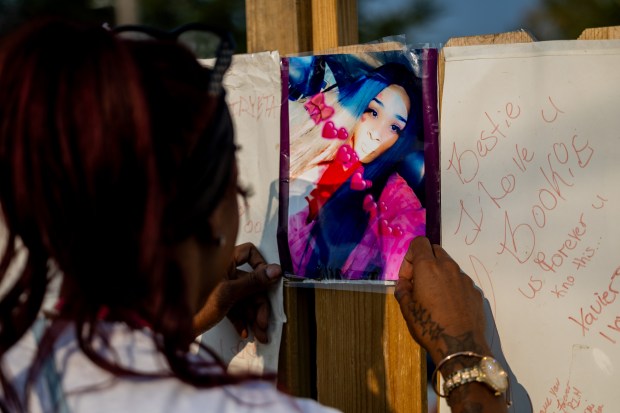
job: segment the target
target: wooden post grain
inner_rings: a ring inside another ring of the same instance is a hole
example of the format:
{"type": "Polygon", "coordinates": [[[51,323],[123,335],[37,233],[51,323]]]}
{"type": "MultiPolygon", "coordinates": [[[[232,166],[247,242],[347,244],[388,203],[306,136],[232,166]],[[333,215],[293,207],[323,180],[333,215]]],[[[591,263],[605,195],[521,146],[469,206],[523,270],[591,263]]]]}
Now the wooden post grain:
{"type": "Polygon", "coordinates": [[[358,31],[357,0],[312,0],[313,50],[317,51],[335,47],[353,44],[358,42],[358,31]]]}
{"type": "Polygon", "coordinates": [[[358,38],[357,0],[246,0],[247,52],[257,52],[269,50],[278,50],[281,55],[319,50],[357,43],[358,38]]]}
{"type": "Polygon", "coordinates": [[[316,384],[316,330],[314,309],[315,305],[314,289],[295,287],[285,281],[284,292],[284,309],[288,320],[284,327],[280,351],[278,374],[278,385],[284,391],[297,397],[312,398],[317,399],[316,384]]]}
{"type": "Polygon", "coordinates": [[[368,292],[316,289],[317,356],[317,391],[318,401],[346,412],[423,412],[427,411],[426,388],[426,370],[425,353],[411,338],[391,290],[384,289],[379,292],[368,292]]]}
{"type": "Polygon", "coordinates": [[[312,19],[311,4],[309,0],[246,0],[246,14],[247,48],[249,53],[255,52],[277,50],[282,55],[312,50],[312,19]]]}
{"type": "Polygon", "coordinates": [[[591,28],[585,29],[578,38],[578,40],[603,40],[620,39],[620,26],[610,26],[612,27],[591,28]]]}

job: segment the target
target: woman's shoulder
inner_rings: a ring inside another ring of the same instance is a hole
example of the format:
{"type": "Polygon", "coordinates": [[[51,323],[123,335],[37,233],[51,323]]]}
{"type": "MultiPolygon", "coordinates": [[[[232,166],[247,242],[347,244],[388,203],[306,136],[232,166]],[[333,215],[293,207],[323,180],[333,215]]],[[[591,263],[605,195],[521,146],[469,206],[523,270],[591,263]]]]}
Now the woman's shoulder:
{"type": "Polygon", "coordinates": [[[68,403],[72,412],[105,413],[112,411],[128,411],[162,413],[172,412],[181,413],[197,413],[206,411],[238,413],[286,413],[290,412],[311,413],[333,413],[337,411],[322,406],[313,400],[295,398],[278,391],[272,383],[261,381],[248,381],[232,385],[220,386],[204,389],[200,389],[175,379],[143,380],[137,379],[117,379],[103,390],[74,393],[69,396],[68,403]]]}
{"type": "MultiPolygon", "coordinates": [[[[189,413],[209,411],[250,413],[269,412],[335,413],[335,410],[324,407],[312,400],[298,399],[278,391],[272,382],[257,380],[251,380],[232,385],[218,386],[206,389],[198,388],[173,377],[155,379],[144,377],[118,377],[98,367],[78,349],[74,328],[68,328],[59,338],[55,346],[53,362],[47,366],[34,385],[30,400],[31,412],[52,411],[52,400],[62,400],[71,412],[91,412],[128,411],[162,413],[172,412],[189,413]],[[50,389],[56,389],[57,394],[50,394],[50,389]]],[[[114,350],[114,356],[123,366],[135,371],[153,373],[166,371],[166,364],[162,356],[154,348],[148,330],[130,330],[115,325],[107,327],[114,350]]],[[[23,388],[28,367],[37,347],[37,334],[30,332],[11,351],[6,359],[16,388],[23,388]]]]}
{"type": "Polygon", "coordinates": [[[172,412],[181,413],[195,413],[209,411],[228,413],[287,413],[291,412],[310,413],[336,413],[335,410],[323,406],[313,400],[295,398],[278,391],[272,383],[261,381],[248,381],[232,385],[220,386],[204,389],[199,389],[175,379],[166,379],[162,380],[121,380],[116,382],[108,392],[90,392],[70,397],[69,404],[74,412],[105,413],[112,411],[128,411],[162,413],[172,412]]]}
{"type": "Polygon", "coordinates": [[[313,399],[297,398],[278,391],[272,383],[266,382],[251,381],[242,383],[232,386],[228,386],[215,390],[224,393],[224,398],[220,409],[215,409],[212,411],[233,412],[243,412],[252,413],[265,412],[286,413],[290,412],[311,413],[338,413],[335,409],[323,406],[313,399]]]}

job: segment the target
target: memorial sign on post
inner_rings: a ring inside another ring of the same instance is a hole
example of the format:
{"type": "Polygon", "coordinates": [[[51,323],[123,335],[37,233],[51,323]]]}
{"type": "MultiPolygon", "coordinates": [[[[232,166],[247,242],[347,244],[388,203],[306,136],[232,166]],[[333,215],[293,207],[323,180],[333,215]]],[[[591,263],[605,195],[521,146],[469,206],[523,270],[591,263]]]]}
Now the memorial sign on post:
{"type": "Polygon", "coordinates": [[[493,344],[510,365],[516,398],[513,412],[608,412],[620,406],[620,395],[617,391],[620,357],[620,265],[618,250],[620,246],[620,191],[617,184],[620,179],[620,119],[618,115],[620,75],[620,41],[562,41],[503,45],[452,47],[444,48],[446,61],[441,120],[442,245],[483,290],[489,303],[501,340],[493,344]]]}

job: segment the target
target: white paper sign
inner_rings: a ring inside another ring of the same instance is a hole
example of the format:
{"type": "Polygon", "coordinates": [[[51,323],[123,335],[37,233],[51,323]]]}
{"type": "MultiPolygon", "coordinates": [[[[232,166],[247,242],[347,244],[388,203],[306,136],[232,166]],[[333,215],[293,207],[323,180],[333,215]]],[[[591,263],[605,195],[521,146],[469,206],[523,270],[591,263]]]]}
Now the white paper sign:
{"type": "MultiPolygon", "coordinates": [[[[235,128],[236,142],[240,147],[237,156],[240,184],[251,189],[252,196],[247,199],[248,205],[239,204],[240,225],[237,243],[251,242],[257,246],[267,261],[271,263],[279,263],[279,259],[276,240],[278,201],[281,90],[280,59],[278,52],[266,52],[254,54],[235,55],[230,68],[223,79],[227,94],[227,100],[235,128]]],[[[282,326],[286,319],[283,308],[282,283],[270,293],[272,312],[268,344],[261,344],[252,337],[242,341],[231,323],[226,319],[203,335],[202,340],[220,355],[229,365],[229,370],[251,371],[257,373],[277,371],[282,326]]]]}
{"type": "Polygon", "coordinates": [[[620,406],[620,219],[620,41],[564,41],[523,44],[445,48],[446,66],[441,119],[441,159],[442,245],[485,292],[501,339],[494,344],[503,354],[513,375],[516,412],[565,413],[616,412],[620,406]]]}

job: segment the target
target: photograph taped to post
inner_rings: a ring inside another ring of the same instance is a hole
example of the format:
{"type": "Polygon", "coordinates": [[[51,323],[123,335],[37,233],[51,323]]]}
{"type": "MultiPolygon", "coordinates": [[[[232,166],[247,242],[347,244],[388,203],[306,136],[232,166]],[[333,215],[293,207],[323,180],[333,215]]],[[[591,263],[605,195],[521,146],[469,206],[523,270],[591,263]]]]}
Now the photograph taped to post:
{"type": "Polygon", "coordinates": [[[383,281],[397,279],[399,269],[410,242],[414,237],[427,234],[427,186],[425,149],[429,136],[425,138],[426,118],[430,114],[436,126],[436,83],[430,82],[434,93],[424,93],[426,71],[436,73],[436,58],[430,69],[428,63],[429,48],[420,51],[408,50],[368,53],[294,57],[288,58],[288,139],[282,139],[283,150],[288,149],[288,163],[281,172],[282,182],[289,184],[282,193],[281,206],[287,212],[280,217],[280,237],[285,236],[289,255],[282,262],[287,272],[306,279],[383,281]]]}

